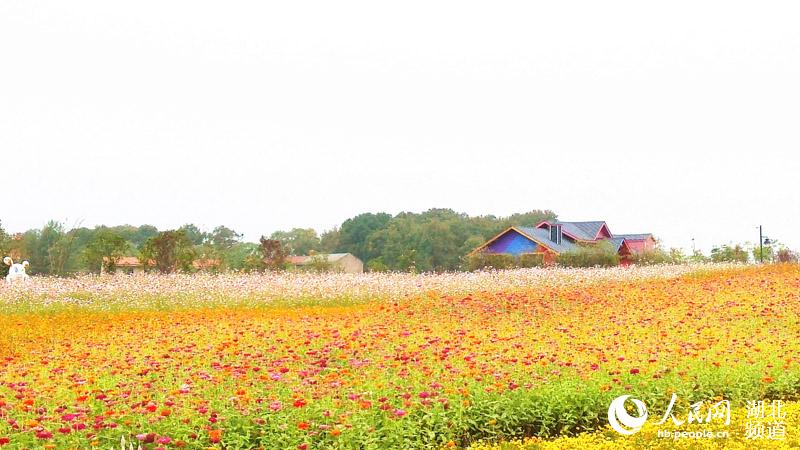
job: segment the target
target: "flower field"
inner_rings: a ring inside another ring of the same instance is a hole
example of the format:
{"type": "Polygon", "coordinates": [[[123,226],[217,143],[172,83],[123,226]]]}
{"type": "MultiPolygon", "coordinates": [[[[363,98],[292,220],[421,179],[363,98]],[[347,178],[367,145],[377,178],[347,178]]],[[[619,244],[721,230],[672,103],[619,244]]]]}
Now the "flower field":
{"type": "Polygon", "coordinates": [[[119,448],[121,438],[146,448],[289,449],[346,448],[600,448],[664,446],[648,427],[634,437],[612,436],[606,416],[611,399],[626,393],[644,401],[653,411],[664,412],[673,393],[679,397],[678,409],[700,400],[725,398],[740,412],[749,399],[797,400],[800,390],[800,267],[793,264],[758,267],[690,266],[578,270],[544,269],[441,275],[376,274],[352,275],[206,275],[87,277],[63,280],[36,277],[28,285],[0,288],[0,448],[119,448]]]}

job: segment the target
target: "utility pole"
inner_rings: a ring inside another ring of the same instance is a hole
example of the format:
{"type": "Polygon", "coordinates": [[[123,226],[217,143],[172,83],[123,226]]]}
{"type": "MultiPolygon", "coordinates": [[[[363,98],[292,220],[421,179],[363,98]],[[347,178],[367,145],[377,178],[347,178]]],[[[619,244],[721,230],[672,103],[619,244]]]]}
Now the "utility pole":
{"type": "Polygon", "coordinates": [[[763,263],[763,240],[762,227],[763,226],[759,225],[759,251],[760,263],[763,263]]]}

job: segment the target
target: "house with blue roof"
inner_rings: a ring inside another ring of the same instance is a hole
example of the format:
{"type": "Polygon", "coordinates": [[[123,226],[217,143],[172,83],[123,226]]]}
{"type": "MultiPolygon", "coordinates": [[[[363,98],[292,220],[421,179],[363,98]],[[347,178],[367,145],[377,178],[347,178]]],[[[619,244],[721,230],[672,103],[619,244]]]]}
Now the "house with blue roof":
{"type": "Polygon", "coordinates": [[[553,263],[559,254],[574,250],[582,243],[594,243],[604,241],[609,241],[620,256],[621,264],[625,265],[629,263],[632,256],[636,253],[655,249],[656,242],[652,234],[648,233],[626,234],[613,234],[605,221],[594,221],[574,222],[545,220],[533,227],[511,226],[471,252],[471,256],[479,253],[488,254],[506,254],[518,257],[524,254],[541,254],[545,264],[553,263]]]}

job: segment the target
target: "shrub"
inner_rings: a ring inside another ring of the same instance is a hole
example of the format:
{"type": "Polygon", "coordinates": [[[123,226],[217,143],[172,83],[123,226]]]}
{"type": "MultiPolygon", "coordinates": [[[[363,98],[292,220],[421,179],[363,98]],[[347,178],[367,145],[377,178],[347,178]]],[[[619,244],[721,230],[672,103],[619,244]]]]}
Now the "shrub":
{"type": "Polygon", "coordinates": [[[637,252],[631,255],[631,262],[637,265],[675,264],[680,264],[686,262],[686,257],[680,249],[673,248],[668,252],[659,248],[648,250],[641,252],[637,252]]]}
{"type": "Polygon", "coordinates": [[[740,244],[732,245],[725,245],[714,247],[711,251],[711,261],[716,262],[735,262],[746,263],[749,258],[748,252],[740,244]]]}
{"type": "Polygon", "coordinates": [[[313,254],[310,260],[306,265],[302,266],[302,270],[306,271],[319,273],[326,272],[340,271],[342,270],[334,266],[334,264],[329,261],[325,255],[313,254]]]}
{"type": "Polygon", "coordinates": [[[389,270],[388,266],[384,262],[383,257],[378,257],[372,259],[367,262],[367,270],[370,272],[384,272],[389,270]]]}
{"type": "Polygon", "coordinates": [[[504,254],[494,254],[481,253],[472,255],[467,258],[467,267],[470,271],[479,270],[487,268],[500,269],[509,269],[516,266],[516,260],[512,255],[504,254]]]}
{"type": "Polygon", "coordinates": [[[525,268],[540,267],[544,265],[544,255],[540,253],[528,253],[520,255],[519,260],[519,267],[525,268]]]}
{"type": "Polygon", "coordinates": [[[609,267],[619,265],[619,256],[611,243],[606,241],[595,243],[585,243],[578,244],[574,250],[559,254],[557,258],[557,263],[563,266],[572,267],[609,267]]]}
{"type": "Polygon", "coordinates": [[[775,256],[776,261],[784,263],[798,263],[798,254],[788,249],[780,249],[775,256]]]}

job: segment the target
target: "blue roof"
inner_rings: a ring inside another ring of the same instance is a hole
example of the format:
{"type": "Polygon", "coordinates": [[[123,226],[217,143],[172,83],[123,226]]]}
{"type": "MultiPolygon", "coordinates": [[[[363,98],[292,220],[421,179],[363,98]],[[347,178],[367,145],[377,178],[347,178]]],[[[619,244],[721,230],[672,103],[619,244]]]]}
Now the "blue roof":
{"type": "Polygon", "coordinates": [[[528,236],[534,239],[541,244],[559,253],[567,252],[574,249],[577,246],[573,243],[565,239],[559,244],[550,240],[550,234],[548,230],[530,227],[514,227],[528,236]]]}

